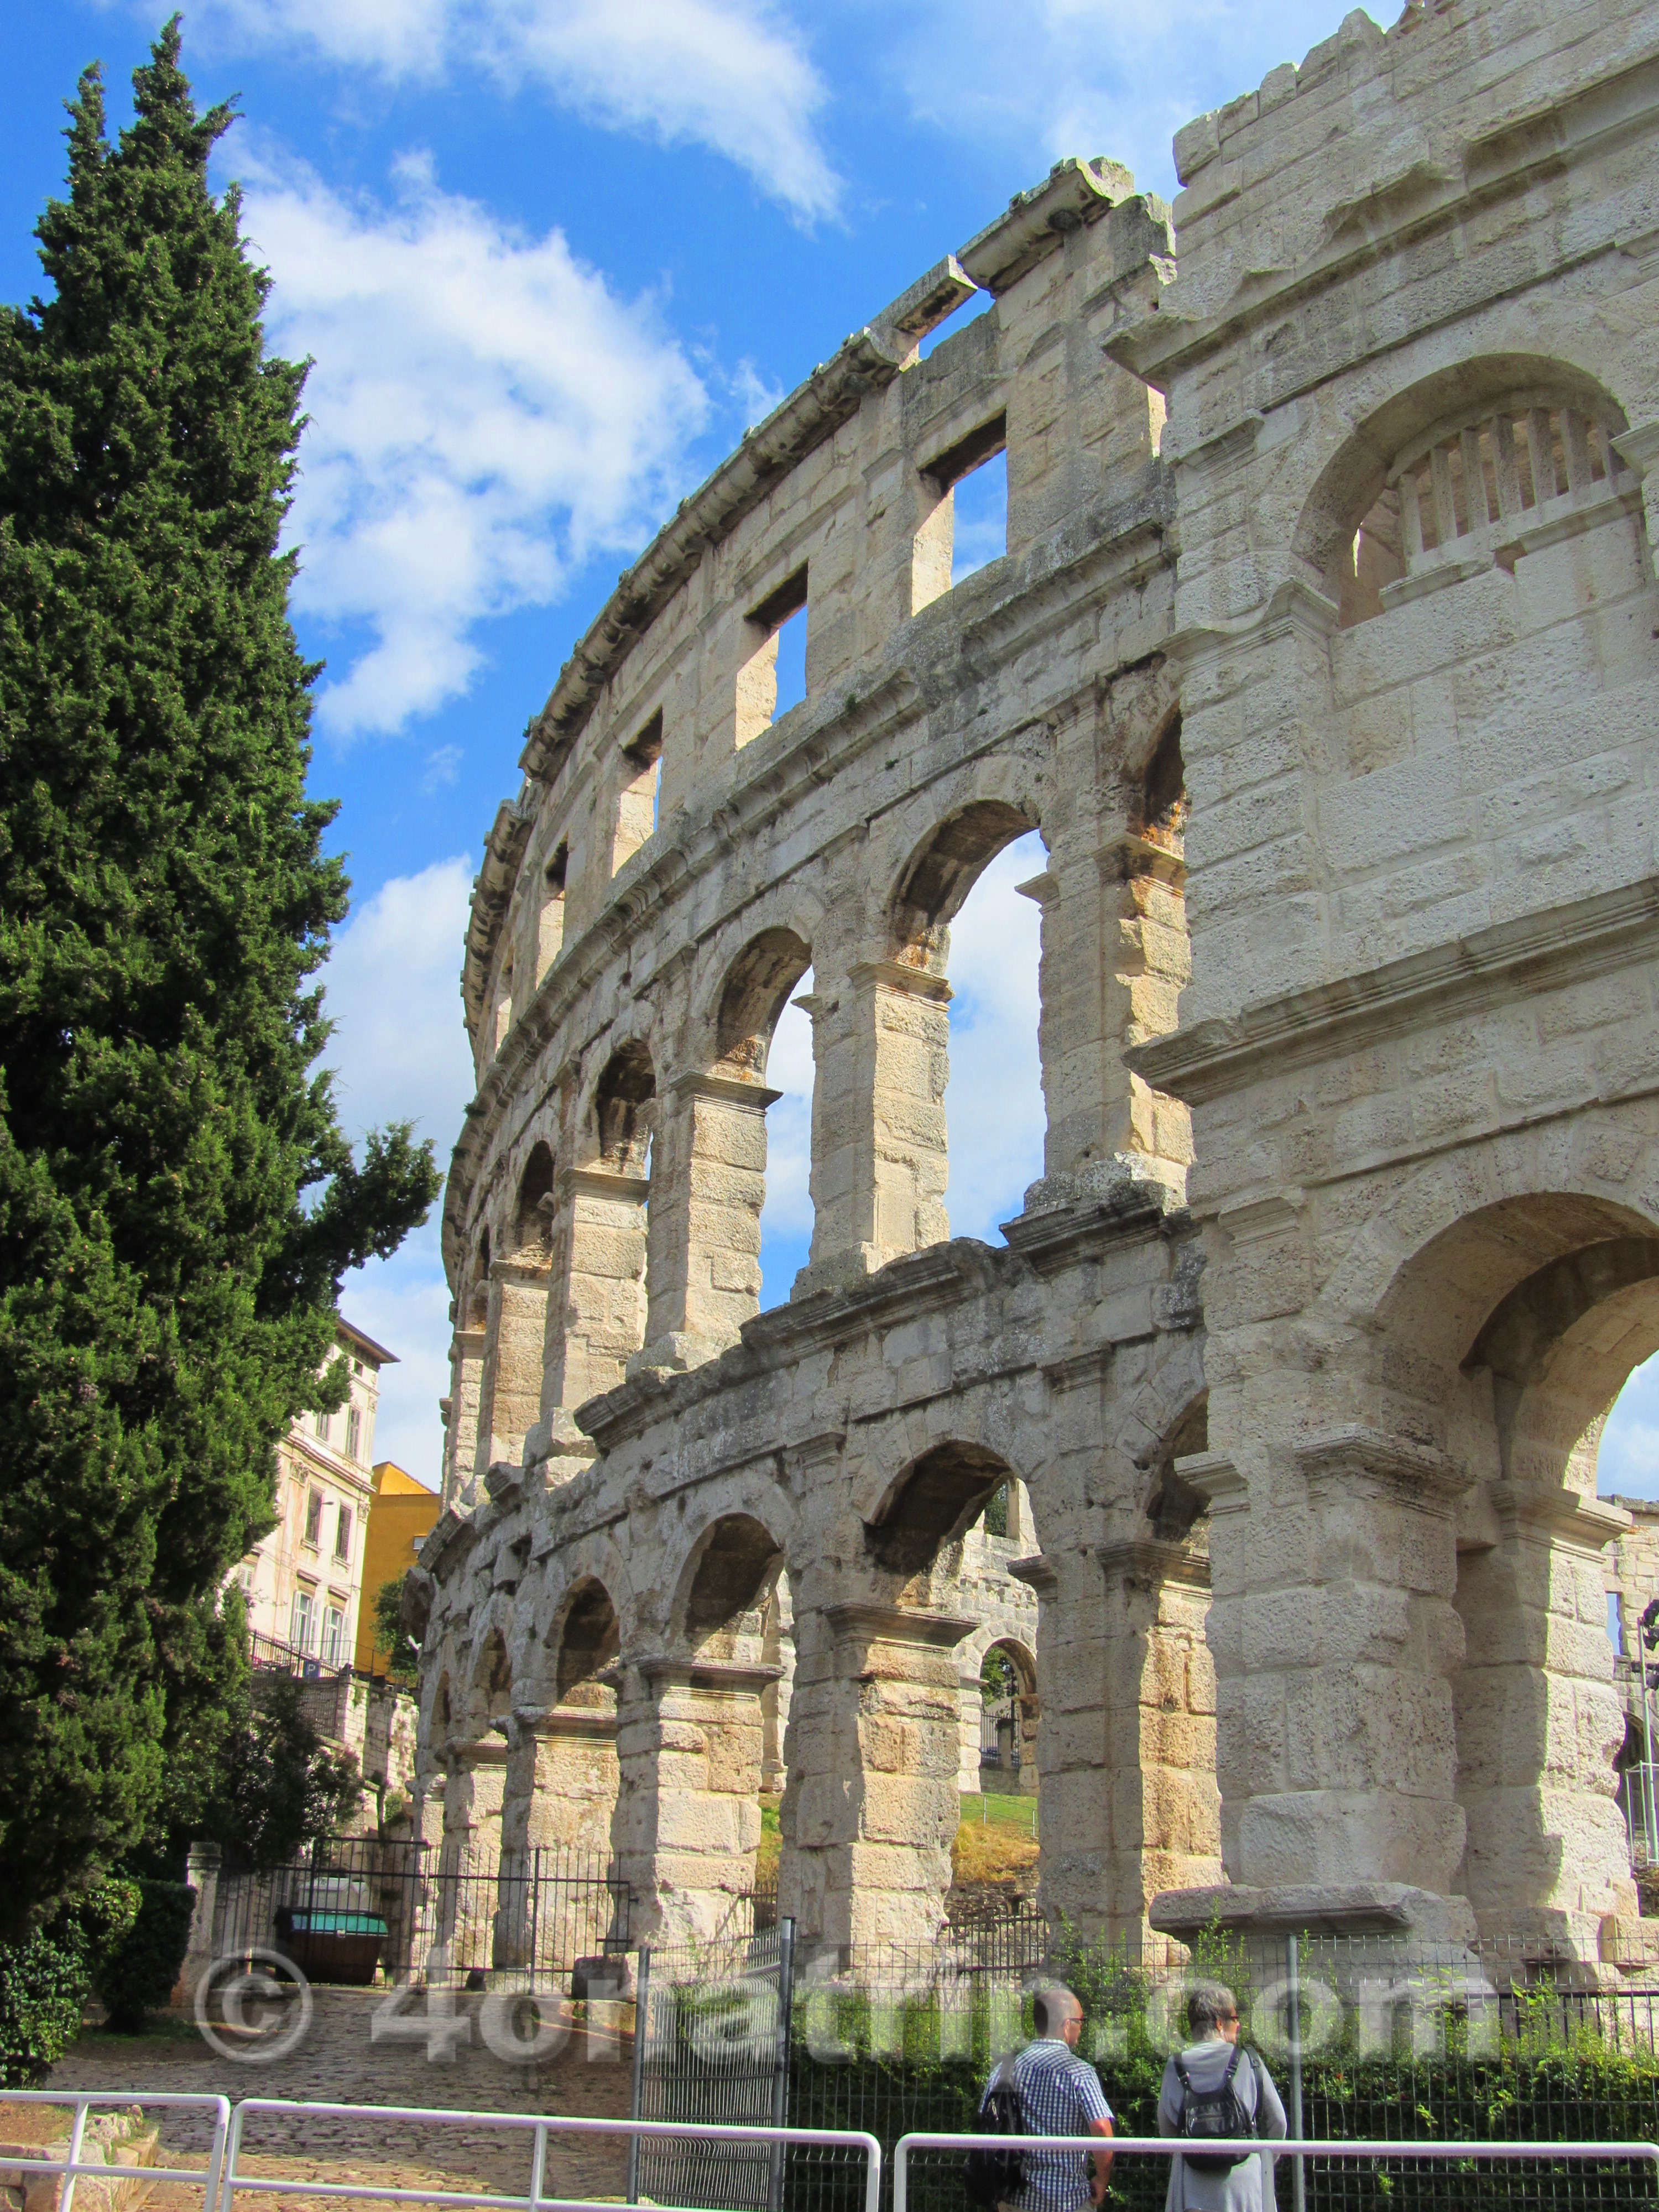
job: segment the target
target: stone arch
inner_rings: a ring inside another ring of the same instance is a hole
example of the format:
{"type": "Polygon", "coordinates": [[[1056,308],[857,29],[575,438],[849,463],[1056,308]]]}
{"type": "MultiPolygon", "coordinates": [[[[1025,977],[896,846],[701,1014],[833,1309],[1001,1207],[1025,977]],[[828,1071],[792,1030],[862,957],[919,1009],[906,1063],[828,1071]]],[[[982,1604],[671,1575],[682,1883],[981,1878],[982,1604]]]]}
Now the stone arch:
{"type": "Polygon", "coordinates": [[[1181,1474],[1177,1462],[1208,1450],[1208,1390],[1200,1389],[1176,1416],[1161,1440],[1151,1466],[1143,1495],[1143,1516],[1155,1540],[1184,1545],[1193,1535],[1196,1526],[1208,1513],[1208,1499],[1181,1474]]]}
{"type": "Polygon", "coordinates": [[[491,1238],[487,1221],[481,1228],[477,1245],[472,1281],[469,1295],[469,1319],[473,1328],[483,1328],[488,1319],[489,1288],[491,1261],[491,1238]]]}
{"type": "Polygon", "coordinates": [[[763,1083],[770,1038],[784,1006],[813,959],[810,946],[791,928],[775,926],[750,939],[728,969],[720,994],[715,1022],[715,1053],[720,1072],[763,1083]]]}
{"type": "Polygon", "coordinates": [[[1002,1455],[981,1442],[956,1439],[936,1443],[916,1458],[889,1486],[866,1524],[866,1547],[873,1563],[886,1574],[896,1577],[908,1590],[926,1582],[942,1557],[957,1547],[999,1486],[1018,1474],[1002,1455]]]}
{"type": "Polygon", "coordinates": [[[1409,566],[1420,480],[1431,494],[1431,551],[1450,534],[1464,538],[1490,522],[1512,526],[1558,495],[1546,477],[1559,466],[1561,492],[1622,477],[1635,480],[1606,441],[1627,427],[1624,410],[1593,375],[1565,360],[1529,353],[1504,351],[1480,356],[1436,371],[1380,404],[1328,459],[1309,495],[1292,538],[1292,556],[1304,577],[1340,605],[1343,628],[1382,611],[1379,592],[1409,566]],[[1368,561],[1364,546],[1368,530],[1375,550],[1368,561]],[[1523,425],[1518,451],[1514,445],[1516,422],[1523,425]]]}
{"type": "Polygon", "coordinates": [[[986,1767],[1001,1778],[1003,1788],[1035,1796],[1038,1784],[1041,1703],[1036,1653],[1021,1638],[1005,1632],[986,1637],[978,1667],[981,1685],[981,1788],[988,1787],[986,1767]],[[1013,1686],[1006,1699],[985,1700],[985,1670],[994,1653],[1000,1654],[1012,1671],[1013,1686]]]}
{"type": "Polygon", "coordinates": [[[585,1574],[577,1580],[567,1596],[549,1641],[552,1654],[552,1691],[556,1705],[615,1711],[616,1689],[601,1678],[620,1656],[620,1620],[610,1592],[597,1577],[585,1574]]]}
{"type": "Polygon", "coordinates": [[[986,866],[1006,845],[1041,825],[1035,811],[1005,799],[987,797],[970,800],[932,830],[905,864],[889,907],[889,937],[892,957],[935,974],[944,973],[950,925],[986,866]]]}
{"type": "Polygon", "coordinates": [[[676,1644],[696,1656],[734,1660],[760,1641],[767,1600],[784,1562],[784,1551],[769,1528],[750,1512],[738,1510],[721,1515],[698,1538],[681,1574],[673,1615],[676,1644]]]}
{"type": "Polygon", "coordinates": [[[468,1703],[468,1721],[475,1731],[482,1731],[494,1722],[506,1719],[511,1713],[514,1699],[514,1669],[504,1631],[498,1626],[491,1627],[482,1639],[473,1667],[468,1703]]]}
{"type": "Polygon", "coordinates": [[[1624,1203],[1570,1190],[1534,1189],[1468,1205],[1401,1261],[1378,1304],[1365,1361],[1378,1432],[1407,1446],[1405,1481],[1456,1498],[1455,1528],[1443,1510],[1435,1525],[1462,1640],[1449,1668],[1455,1746],[1455,1796],[1466,1825],[1459,1883],[1483,1927],[1545,1935],[1595,1955],[1601,1920],[1630,1906],[1624,1824],[1613,1801],[1625,1729],[1605,1635],[1602,1550],[1624,1518],[1595,1501],[1595,1451],[1605,1416],[1632,1369],[1659,1346],[1659,1225],[1624,1203]],[[1564,1617],[1588,1625],[1573,1637],[1559,1632],[1564,1617]]]}
{"type": "Polygon", "coordinates": [[[643,1174],[653,1129],[657,1088],[654,1064],[648,1044],[641,1038],[632,1038],[617,1045],[604,1066],[594,1090],[591,1111],[592,1135],[599,1164],[613,1172],[637,1176],[643,1174]]]}
{"type": "Polygon", "coordinates": [[[1190,806],[1182,748],[1182,717],[1177,705],[1164,720],[1136,776],[1131,796],[1131,827],[1137,835],[1180,857],[1190,806]]]}
{"type": "Polygon", "coordinates": [[[514,1212],[514,1245],[517,1251],[544,1251],[549,1241],[555,1188],[555,1162],[552,1149],[545,1139],[539,1139],[532,1146],[520,1178],[514,1212]]]}

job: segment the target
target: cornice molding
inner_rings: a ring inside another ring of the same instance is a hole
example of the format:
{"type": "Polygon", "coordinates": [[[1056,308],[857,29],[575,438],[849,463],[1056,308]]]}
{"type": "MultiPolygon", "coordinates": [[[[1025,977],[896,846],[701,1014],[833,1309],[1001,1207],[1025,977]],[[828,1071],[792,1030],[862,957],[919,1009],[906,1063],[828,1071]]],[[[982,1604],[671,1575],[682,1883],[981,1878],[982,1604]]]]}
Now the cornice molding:
{"type": "Polygon", "coordinates": [[[1126,1062],[1153,1086],[1194,1105],[1227,1095],[1258,1078],[1336,1055],[1362,1035],[1367,1044],[1549,988],[1553,980],[1583,981],[1659,945],[1659,877],[1650,877],[1589,899],[1522,915],[1366,971],[1310,987],[1247,1008],[1236,1016],[1212,1018],[1125,1052],[1126,1062]]]}

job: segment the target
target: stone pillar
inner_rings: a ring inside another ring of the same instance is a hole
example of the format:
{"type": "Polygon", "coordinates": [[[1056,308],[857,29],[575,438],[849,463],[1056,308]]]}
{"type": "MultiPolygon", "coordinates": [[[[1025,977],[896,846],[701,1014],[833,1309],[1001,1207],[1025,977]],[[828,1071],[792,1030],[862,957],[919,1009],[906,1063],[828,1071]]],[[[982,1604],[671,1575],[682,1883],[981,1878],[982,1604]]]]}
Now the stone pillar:
{"type": "Polygon", "coordinates": [[[960,1740],[959,1793],[977,1795],[982,1788],[981,1768],[981,1739],[983,1716],[983,1696],[980,1674],[965,1670],[957,1673],[960,1740]]]}
{"type": "Polygon", "coordinates": [[[1467,1633],[1464,1662],[1455,1678],[1458,1795],[1468,1822],[1463,1885],[1484,1934],[1547,1937],[1590,1960],[1599,1956],[1603,1922],[1637,1912],[1624,1820],[1614,1801],[1612,1760],[1624,1737],[1624,1713],[1613,1684],[1613,1650],[1607,1638],[1603,1547],[1628,1523],[1624,1513],[1565,1490],[1529,1495],[1504,1482],[1491,1486],[1497,1541],[1468,1547],[1458,1557],[1457,1606],[1467,1633]]]}
{"type": "Polygon", "coordinates": [[[855,966],[836,993],[819,975],[814,998],[815,1076],[811,1182],[815,1211],[811,1261],[796,1283],[796,1296],[866,1273],[950,1236],[944,1200],[949,1167],[944,1101],[948,1070],[948,983],[941,977],[890,960],[855,966]]]}
{"type": "Polygon", "coordinates": [[[959,1808],[960,1726],[957,1646],[976,1625],[972,1620],[861,1601],[832,1603],[810,1613],[802,1601],[797,1613],[798,1650],[789,1777],[783,1807],[780,1910],[796,1917],[805,1940],[838,1946],[875,1942],[932,1942],[941,1927],[959,1808]]]}
{"type": "MultiPolygon", "coordinates": [[[[1425,1936],[1460,1942],[1474,1932],[1473,1917],[1455,1887],[1464,1853],[1465,1818],[1458,1800],[1452,1680],[1463,1659],[1463,1630],[1455,1609],[1455,1508],[1468,1479],[1438,1451],[1356,1425],[1284,1448],[1291,1465],[1274,1482],[1246,1480],[1220,1451],[1177,1461],[1179,1476],[1210,1500],[1213,1595],[1206,1632],[1216,1665],[1223,1859],[1233,1888],[1220,1895],[1231,1918],[1273,1922],[1293,1906],[1303,1924],[1410,1924],[1425,1936]]],[[[1158,1902],[1155,1923],[1180,1934],[1206,1922],[1217,1907],[1217,1892],[1200,1887],[1158,1902]]]]}
{"type": "Polygon", "coordinates": [[[191,1843],[187,1857],[185,1881],[195,1892],[186,1952],[175,1993],[183,2002],[193,2003],[198,1987],[216,1957],[216,1925],[217,1911],[217,1889],[222,1858],[220,1845],[200,1840],[191,1843]]]}
{"type": "Polygon", "coordinates": [[[444,1796],[442,1845],[437,1874],[440,1893],[433,1952],[433,1967],[478,1963],[492,1958],[508,1747],[505,1740],[493,1735],[451,1749],[444,1796]]]}
{"type": "Polygon", "coordinates": [[[632,1941],[660,1943],[707,1939],[737,1924],[742,1900],[752,1893],[761,1828],[759,1803],[763,1736],[763,1693],[781,1671],[777,1667],[657,1657],[624,1662],[606,1674],[619,1684],[617,1748],[621,1786],[614,1832],[619,1874],[633,1887],[632,1941]]]}
{"type": "Polygon", "coordinates": [[[759,1083],[716,1073],[690,1073],[666,1085],[653,1152],[653,1198],[649,1215],[647,1343],[629,1366],[685,1368],[708,1359],[737,1341],[742,1323],[759,1310],[760,1213],[765,1199],[766,1108],[781,1094],[759,1083]]]}
{"type": "Polygon", "coordinates": [[[490,1269],[489,1312],[479,1397],[475,1470],[480,1480],[497,1462],[520,1462],[526,1434],[538,1418],[543,1388],[544,1346],[547,1330],[550,1273],[546,1261],[514,1258],[493,1261],[490,1269]]]}
{"type": "Polygon", "coordinates": [[[623,1381],[626,1361],[644,1342],[647,1180],[597,1167],[562,1170],[558,1179],[559,1212],[553,1228],[554,1293],[548,1301],[542,1417],[556,1429],[559,1416],[623,1381]]]}
{"type": "Polygon", "coordinates": [[[487,1336],[484,1328],[457,1328],[452,1340],[452,1381],[443,1474],[443,1503],[453,1506],[472,1483],[477,1464],[480,1395],[487,1336]]]}

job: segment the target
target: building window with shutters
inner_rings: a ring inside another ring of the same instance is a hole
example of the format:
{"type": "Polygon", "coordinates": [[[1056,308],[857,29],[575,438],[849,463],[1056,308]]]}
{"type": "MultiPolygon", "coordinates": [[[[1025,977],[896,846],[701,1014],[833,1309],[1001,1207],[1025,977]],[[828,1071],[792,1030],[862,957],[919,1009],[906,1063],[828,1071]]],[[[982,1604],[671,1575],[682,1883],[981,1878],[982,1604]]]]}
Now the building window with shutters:
{"type": "Polygon", "coordinates": [[[355,1406],[347,1412],[345,1455],[355,1462],[359,1459],[361,1450],[362,1423],[361,1410],[355,1406]]]}
{"type": "Polygon", "coordinates": [[[352,1509],[343,1504],[338,1507],[334,1554],[337,1561],[349,1562],[351,1555],[351,1544],[354,1517],[352,1509]]]}
{"type": "Polygon", "coordinates": [[[343,1662],[345,1615],[341,1607],[331,1604],[325,1609],[322,1651],[321,1655],[324,1664],[330,1668],[338,1668],[343,1662]]]}
{"type": "Polygon", "coordinates": [[[316,1621],[315,1594],[301,1588],[295,1592],[291,1606],[289,1642],[295,1651],[308,1656],[312,1649],[316,1621]]]}
{"type": "Polygon", "coordinates": [[[308,1492],[306,1507],[303,1542],[307,1548],[315,1549],[319,1546],[323,1500],[322,1494],[314,1488],[308,1492]]]}

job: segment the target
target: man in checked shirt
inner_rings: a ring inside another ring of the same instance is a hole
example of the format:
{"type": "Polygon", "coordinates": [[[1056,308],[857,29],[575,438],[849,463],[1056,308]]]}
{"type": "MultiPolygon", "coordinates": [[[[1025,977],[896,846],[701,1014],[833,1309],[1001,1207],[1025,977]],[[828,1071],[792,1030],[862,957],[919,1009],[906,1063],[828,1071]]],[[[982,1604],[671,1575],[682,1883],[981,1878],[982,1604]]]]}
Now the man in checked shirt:
{"type": "MultiPolygon", "coordinates": [[[[1032,2135],[1112,2136],[1112,2116],[1095,2069],[1075,2054],[1083,2024],[1082,2007],[1068,1988],[1054,1986],[1036,1991],[1033,2002],[1035,2037],[1013,2060],[1012,2076],[1020,2095],[1025,2131],[1032,2135]]],[[[1110,2152],[1031,2152],[1025,2154],[1024,2185],[1008,2202],[1007,2212],[1081,2212],[1084,2207],[1103,2203],[1112,2160],[1110,2152]]],[[[981,2112],[990,2094],[988,2083],[981,2112]]]]}

